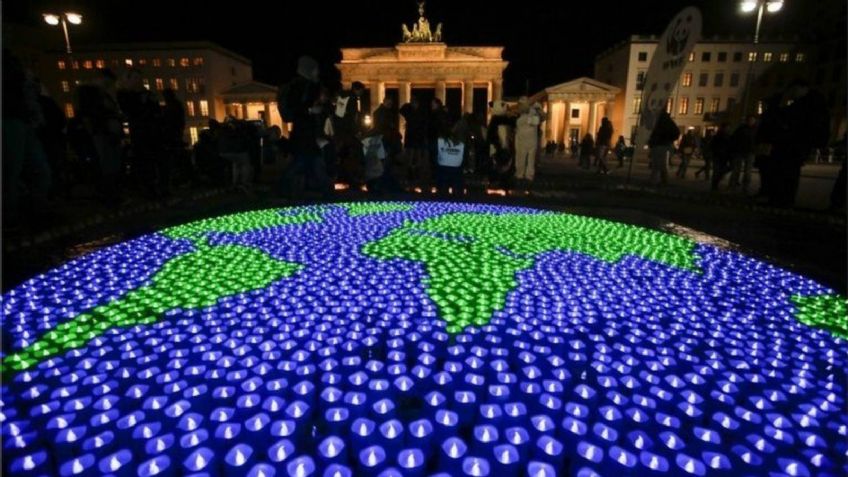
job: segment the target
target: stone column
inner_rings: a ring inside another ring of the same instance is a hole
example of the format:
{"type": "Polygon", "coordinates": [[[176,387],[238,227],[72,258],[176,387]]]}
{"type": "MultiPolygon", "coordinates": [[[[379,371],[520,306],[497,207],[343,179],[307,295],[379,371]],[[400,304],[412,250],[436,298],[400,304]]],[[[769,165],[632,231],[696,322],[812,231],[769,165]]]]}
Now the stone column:
{"type": "Polygon", "coordinates": [[[473,113],[473,81],[469,80],[465,80],[463,83],[463,97],[462,108],[464,113],[473,113]]]}
{"type": "Polygon", "coordinates": [[[446,101],[446,81],[437,81],[435,91],[435,97],[440,100],[444,104],[446,101]]]}
{"type": "Polygon", "coordinates": [[[270,127],[271,125],[271,107],[270,102],[265,101],[267,102],[264,102],[264,111],[263,118],[266,127],[270,127]]]}
{"type": "Polygon", "coordinates": [[[371,113],[373,113],[380,105],[385,97],[385,82],[381,81],[371,81],[371,113]]]}
{"type": "Polygon", "coordinates": [[[596,124],[596,115],[597,105],[596,101],[589,101],[589,112],[588,133],[592,135],[594,139],[597,131],[596,124]]]}
{"type": "Polygon", "coordinates": [[[246,102],[242,103],[242,119],[248,119],[248,104],[249,103],[246,102]]]}
{"type": "Polygon", "coordinates": [[[556,141],[565,143],[565,140],[570,131],[571,113],[571,103],[565,100],[564,105],[562,124],[562,129],[558,132],[556,141]]]}
{"type": "Polygon", "coordinates": [[[402,81],[399,83],[398,96],[398,107],[410,102],[411,98],[411,92],[412,86],[411,82],[407,81],[402,81]]]}
{"type": "MultiPolygon", "coordinates": [[[[398,105],[395,105],[398,109],[411,101],[411,92],[412,86],[411,82],[407,81],[402,81],[399,83],[398,94],[398,105]]],[[[405,138],[406,126],[405,119],[399,114],[398,122],[401,135],[405,138]]]]}
{"type": "Polygon", "coordinates": [[[497,79],[492,82],[492,100],[498,100],[502,99],[503,91],[503,82],[501,79],[497,79]]]}

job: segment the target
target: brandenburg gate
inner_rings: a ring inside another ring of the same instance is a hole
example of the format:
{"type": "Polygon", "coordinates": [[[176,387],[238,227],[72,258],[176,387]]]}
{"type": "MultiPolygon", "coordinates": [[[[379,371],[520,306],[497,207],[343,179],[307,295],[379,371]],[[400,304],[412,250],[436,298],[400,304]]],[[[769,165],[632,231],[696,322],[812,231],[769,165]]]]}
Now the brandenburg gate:
{"type": "Polygon", "coordinates": [[[400,105],[409,102],[414,88],[431,88],[435,90],[435,97],[446,103],[447,88],[462,88],[462,112],[473,112],[474,88],[486,88],[488,101],[502,99],[503,72],[508,64],[502,57],[503,47],[489,47],[449,46],[442,42],[442,23],[437,24],[435,31],[431,31],[429,22],[424,16],[423,2],[419,2],[419,21],[410,30],[406,25],[402,26],[403,42],[393,47],[371,48],[342,48],[342,61],[335,66],[340,70],[343,86],[348,89],[354,81],[362,82],[370,91],[372,112],[377,108],[385,97],[387,88],[397,88],[400,105]]]}

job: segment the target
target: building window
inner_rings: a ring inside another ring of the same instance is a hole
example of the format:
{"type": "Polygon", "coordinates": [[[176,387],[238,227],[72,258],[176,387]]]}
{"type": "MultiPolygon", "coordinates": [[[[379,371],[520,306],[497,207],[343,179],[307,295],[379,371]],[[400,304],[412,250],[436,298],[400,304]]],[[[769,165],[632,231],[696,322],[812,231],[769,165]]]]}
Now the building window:
{"type": "Polygon", "coordinates": [[[708,80],[709,74],[707,73],[701,73],[699,76],[699,81],[698,86],[701,87],[706,87],[708,84],[708,80]]]}
{"type": "Polygon", "coordinates": [[[145,78],[142,80],[144,88],[148,90],[150,89],[150,83],[148,79],[146,78],[145,78]]]}
{"type": "Polygon", "coordinates": [[[720,105],[720,98],[712,98],[709,107],[709,112],[712,113],[716,113],[719,111],[720,105]]]}
{"type": "Polygon", "coordinates": [[[181,58],[180,59],[180,66],[182,67],[186,67],[190,66],[190,62],[189,58],[185,57],[181,58]]]}
{"type": "Polygon", "coordinates": [[[748,55],[748,62],[756,62],[757,60],[758,55],[757,52],[749,52],[748,55]]]}
{"type": "Polygon", "coordinates": [[[130,67],[134,66],[133,65],[133,60],[128,58],[124,60],[124,62],[125,66],[130,67]]]}
{"type": "Polygon", "coordinates": [[[194,117],[195,115],[195,106],[194,101],[190,100],[186,102],[186,111],[188,116],[190,117],[194,117]]]}
{"type": "Polygon", "coordinates": [[[209,114],[208,108],[208,104],[207,100],[200,100],[199,102],[200,108],[200,112],[201,116],[207,117],[209,114]]]}
{"type": "Polygon", "coordinates": [[[693,113],[696,115],[702,115],[704,111],[704,107],[705,99],[700,97],[695,99],[696,100],[693,113]]]}
{"type": "Polygon", "coordinates": [[[179,87],[178,80],[175,78],[170,78],[169,81],[169,87],[175,91],[177,91],[179,87]]]}
{"type": "Polygon", "coordinates": [[[789,60],[789,53],[784,53],[786,52],[779,54],[779,61],[782,63],[787,63],[789,60]]]}
{"type": "Polygon", "coordinates": [[[68,81],[64,80],[62,81],[61,82],[61,88],[63,92],[69,92],[70,90],[70,85],[68,81]]]}
{"type": "Polygon", "coordinates": [[[641,71],[637,73],[636,82],[636,88],[637,90],[641,90],[644,88],[644,84],[646,72],[645,71],[641,71]]]}
{"type": "Polygon", "coordinates": [[[801,63],[805,61],[805,54],[803,53],[796,53],[795,58],[795,62],[800,63],[801,63]]]}
{"type": "Polygon", "coordinates": [[[65,110],[65,116],[70,119],[74,117],[74,111],[73,104],[71,103],[65,103],[64,112],[65,110]]]}
{"type": "Polygon", "coordinates": [[[64,60],[58,60],[57,63],[57,68],[60,70],[65,70],[66,68],[66,64],[64,60]]]}
{"type": "Polygon", "coordinates": [[[701,56],[701,61],[704,62],[710,62],[711,60],[711,52],[703,52],[701,56]]]}
{"type": "Polygon", "coordinates": [[[160,91],[164,90],[164,82],[162,78],[156,78],[155,81],[156,88],[159,92],[160,91]]]}
{"type": "Polygon", "coordinates": [[[742,52],[734,52],[733,55],[733,62],[741,62],[742,60],[742,56],[743,56],[742,52]]]}
{"type": "Polygon", "coordinates": [[[77,70],[80,68],[79,61],[77,60],[72,60],[71,67],[72,65],[72,69],[77,70]]]}
{"type": "Polygon", "coordinates": [[[765,52],[763,55],[763,61],[766,62],[771,62],[773,57],[773,53],[771,52],[765,52]]]}
{"type": "Polygon", "coordinates": [[[141,66],[146,66],[147,62],[147,60],[145,59],[138,59],[137,62],[138,65],[141,66]]]}
{"type": "Polygon", "coordinates": [[[757,113],[758,115],[762,115],[763,111],[763,102],[762,100],[758,100],[757,103],[757,113]]]}
{"type": "Polygon", "coordinates": [[[730,111],[733,109],[736,103],[736,99],[731,97],[727,99],[727,110],[730,111]]]}
{"type": "Polygon", "coordinates": [[[693,51],[694,52],[690,52],[688,59],[689,62],[694,62],[695,60],[695,52],[693,51]]]}
{"type": "Polygon", "coordinates": [[[152,59],[152,63],[153,67],[161,67],[161,59],[157,58],[152,59]]]}
{"type": "Polygon", "coordinates": [[[720,62],[726,62],[727,60],[727,52],[719,52],[717,55],[717,61],[720,62]]]}
{"type": "Polygon", "coordinates": [[[104,69],[105,67],[105,61],[102,59],[97,59],[95,63],[96,68],[99,69],[104,69]]]}
{"type": "Polygon", "coordinates": [[[722,87],[723,85],[724,72],[719,72],[714,75],[714,87],[722,87]]]}
{"type": "Polygon", "coordinates": [[[83,63],[83,68],[86,69],[93,69],[94,65],[92,60],[84,60],[83,63]]]}
{"type": "Polygon", "coordinates": [[[574,108],[571,111],[571,117],[572,119],[576,119],[580,117],[580,109],[574,108]]]}
{"type": "Polygon", "coordinates": [[[738,72],[733,72],[735,73],[731,73],[729,84],[732,87],[736,87],[739,85],[740,75],[738,72]]]}
{"type": "Polygon", "coordinates": [[[198,142],[198,128],[196,127],[191,127],[189,128],[190,134],[190,142],[192,146],[198,142]]]}
{"type": "Polygon", "coordinates": [[[167,61],[167,66],[170,67],[175,67],[176,65],[176,60],[173,58],[168,58],[167,61]]]}
{"type": "Polygon", "coordinates": [[[692,83],[693,75],[691,72],[685,72],[682,78],[682,86],[685,87],[690,87],[692,83]]]}
{"type": "Polygon", "coordinates": [[[633,107],[632,114],[639,114],[641,107],[642,100],[641,96],[639,97],[634,98],[633,103],[633,107]]]}
{"type": "Polygon", "coordinates": [[[639,52],[638,53],[637,58],[639,62],[645,62],[647,61],[647,57],[648,55],[646,51],[641,51],[639,52]]]}
{"type": "Polygon", "coordinates": [[[203,66],[204,62],[203,58],[201,57],[195,57],[193,60],[193,65],[196,66],[203,66]]]}
{"type": "Polygon", "coordinates": [[[680,98],[679,107],[679,114],[682,115],[686,115],[688,114],[689,104],[689,98],[687,97],[682,97],[680,98]]]}
{"type": "Polygon", "coordinates": [[[666,106],[666,112],[670,114],[673,112],[673,105],[674,103],[673,98],[668,98],[666,106]]]}

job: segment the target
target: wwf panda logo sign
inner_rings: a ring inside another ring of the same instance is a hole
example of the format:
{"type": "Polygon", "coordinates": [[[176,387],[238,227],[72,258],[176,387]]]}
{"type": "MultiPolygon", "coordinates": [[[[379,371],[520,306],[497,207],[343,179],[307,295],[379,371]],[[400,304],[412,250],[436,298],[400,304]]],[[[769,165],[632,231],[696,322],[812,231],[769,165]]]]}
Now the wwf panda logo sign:
{"type": "Polygon", "coordinates": [[[701,35],[702,18],[699,10],[694,7],[687,7],[677,14],[668,25],[658,43],[645,78],[645,85],[643,90],[639,124],[636,140],[637,147],[645,144],[660,114],[665,108],[669,98],[672,94],[688,57],[701,35]]]}

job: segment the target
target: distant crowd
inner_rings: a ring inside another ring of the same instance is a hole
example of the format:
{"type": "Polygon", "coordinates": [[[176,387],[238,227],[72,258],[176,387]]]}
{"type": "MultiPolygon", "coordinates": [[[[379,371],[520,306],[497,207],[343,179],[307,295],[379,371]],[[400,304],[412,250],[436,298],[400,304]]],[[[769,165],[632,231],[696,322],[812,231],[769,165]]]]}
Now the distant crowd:
{"type": "MultiPolygon", "coordinates": [[[[129,68],[119,77],[108,69],[98,70],[96,79],[75,88],[73,118],[67,118],[44,86],[8,50],[3,54],[3,210],[5,226],[50,220],[50,203],[69,197],[74,186],[87,183],[94,199],[118,208],[130,191],[154,199],[168,197],[175,186],[207,184],[249,191],[260,178],[265,166],[281,162],[285,167],[273,190],[278,195],[295,199],[306,193],[330,196],[338,183],[375,194],[435,190],[442,195],[466,194],[465,178],[472,177],[488,188],[525,191],[533,185],[538,157],[565,151],[565,144],[550,142],[540,147],[546,114],[541,105],[521,96],[513,107],[501,100],[490,101],[488,116],[449,111],[438,97],[426,102],[416,95],[400,106],[388,94],[370,116],[363,112],[364,85],[356,81],[343,91],[322,84],[316,60],[301,56],[294,79],[280,86],[277,101],[280,116],[290,129],[285,135],[279,127],[230,117],[222,122],[211,119],[191,149],[185,141],[186,109],[173,90],[151,91],[145,88],[140,70],[129,68]]],[[[774,206],[789,207],[794,203],[802,165],[828,145],[829,116],[823,98],[803,81],[795,81],[784,94],[765,99],[761,116],[748,118],[733,130],[728,123],[702,137],[690,130],[683,135],[669,114],[661,113],[648,141],[652,182],[665,185],[673,160],[677,160],[675,175],[685,180],[694,157],[704,162],[694,175],[710,181],[715,191],[728,179],[728,188],[747,191],[752,182],[752,168],[757,168],[761,179],[758,194],[774,206]]],[[[622,135],[616,137],[609,118],[602,118],[599,129],[570,144],[568,151],[581,168],[608,175],[611,161],[622,168],[635,152],[622,135]]],[[[833,207],[845,207],[845,161],[831,199],[833,207]]]]}
{"type": "MultiPolygon", "coordinates": [[[[716,131],[708,130],[703,139],[690,129],[681,137],[680,129],[668,113],[661,113],[648,141],[653,181],[658,184],[666,184],[670,165],[674,155],[680,159],[675,176],[685,179],[692,157],[700,156],[705,164],[694,173],[696,178],[701,176],[710,181],[712,190],[718,190],[729,175],[728,189],[747,192],[752,182],[752,169],[757,167],[760,179],[760,189],[755,193],[771,205],[779,207],[790,207],[794,204],[798,189],[802,165],[829,148],[830,118],[823,95],[812,89],[805,80],[796,80],[782,93],[763,100],[763,113],[758,116],[749,116],[739,125],[732,129],[729,123],[722,123],[716,131]]],[[[832,207],[845,207],[845,172],[844,161],[845,137],[836,146],[843,159],[843,166],[832,193],[831,202],[832,207]]]]}

